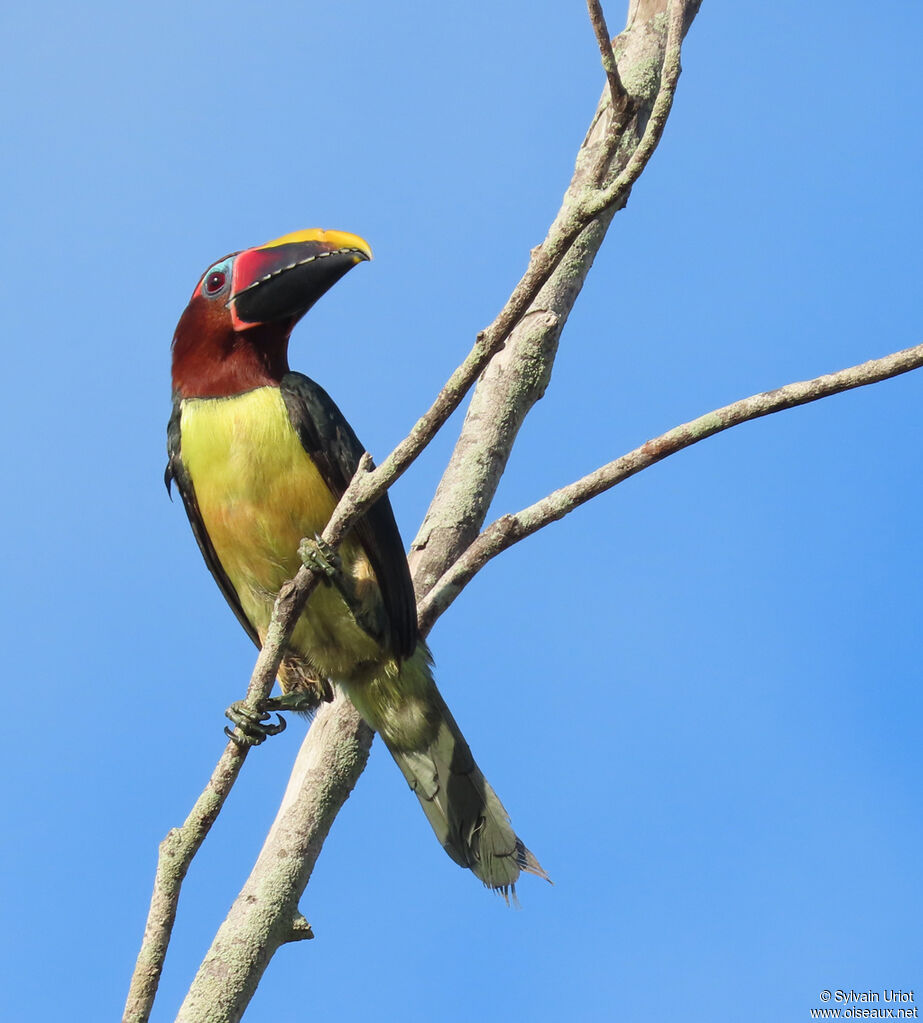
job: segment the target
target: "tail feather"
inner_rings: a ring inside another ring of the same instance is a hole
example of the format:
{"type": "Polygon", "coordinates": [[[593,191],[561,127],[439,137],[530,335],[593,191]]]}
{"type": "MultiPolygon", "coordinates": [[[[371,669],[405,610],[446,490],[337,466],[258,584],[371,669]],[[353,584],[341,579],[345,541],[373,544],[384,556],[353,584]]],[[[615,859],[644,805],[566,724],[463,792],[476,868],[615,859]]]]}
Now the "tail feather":
{"type": "Polygon", "coordinates": [[[424,649],[423,656],[416,655],[403,665],[399,677],[386,686],[380,679],[350,694],[363,716],[377,730],[416,795],[438,840],[455,863],[470,870],[488,887],[515,899],[515,883],[523,871],[549,880],[548,875],[514,831],[507,812],[475,762],[468,745],[431,677],[424,649]],[[383,688],[400,690],[383,699],[383,688]],[[415,719],[419,727],[408,726],[415,719]]]}

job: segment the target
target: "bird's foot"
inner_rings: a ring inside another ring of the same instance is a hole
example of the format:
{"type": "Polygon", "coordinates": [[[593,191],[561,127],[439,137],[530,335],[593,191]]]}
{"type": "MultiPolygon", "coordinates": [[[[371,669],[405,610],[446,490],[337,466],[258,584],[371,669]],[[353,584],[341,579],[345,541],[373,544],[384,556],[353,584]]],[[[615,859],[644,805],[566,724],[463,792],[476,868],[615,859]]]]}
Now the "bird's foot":
{"type": "Polygon", "coordinates": [[[305,567],[319,574],[327,581],[336,584],[340,589],[342,574],[342,564],[338,554],[320,535],[315,534],[314,538],[303,538],[299,546],[299,555],[305,567]]]}
{"type": "Polygon", "coordinates": [[[224,713],[236,727],[235,732],[225,726],[224,730],[227,736],[239,746],[255,746],[261,744],[267,737],[281,733],[286,727],[286,721],[279,715],[277,723],[269,723],[271,712],[277,708],[270,706],[274,701],[270,700],[262,701],[257,710],[251,709],[244,700],[234,702],[224,713]]]}
{"type": "Polygon", "coordinates": [[[332,584],[340,595],[354,621],[367,635],[379,642],[383,636],[383,624],[379,617],[363,602],[357,592],[355,579],[343,569],[339,554],[317,533],[314,538],[303,538],[299,546],[299,555],[305,567],[320,574],[326,583],[332,584]]]}
{"type": "Polygon", "coordinates": [[[309,715],[318,709],[321,703],[334,701],[334,693],[332,685],[328,679],[319,677],[315,669],[309,666],[304,659],[290,653],[282,662],[279,669],[278,678],[282,692],[289,702],[285,706],[271,709],[286,709],[309,715]]]}

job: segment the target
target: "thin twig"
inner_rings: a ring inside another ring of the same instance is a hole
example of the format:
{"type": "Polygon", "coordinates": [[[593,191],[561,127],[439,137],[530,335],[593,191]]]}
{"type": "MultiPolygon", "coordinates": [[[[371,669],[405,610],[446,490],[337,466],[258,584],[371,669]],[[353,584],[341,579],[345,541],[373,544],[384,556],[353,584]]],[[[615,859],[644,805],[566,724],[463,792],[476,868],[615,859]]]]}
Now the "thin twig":
{"type": "MultiPolygon", "coordinates": [[[[123,1023],[145,1023],[149,1018],[156,995],[176,914],[182,884],[190,864],[207,836],[239,774],[249,748],[229,740],[206,786],[181,827],[172,829],[160,844],[154,884],[145,930],[132,978],[123,1016],[123,1023]]],[[[302,569],[298,586],[293,579],[280,590],[266,637],[253,670],[244,701],[253,708],[268,696],[273,686],[292,630],[317,580],[315,573],[302,569]]]]}
{"type": "Polygon", "coordinates": [[[708,437],[748,421],[824,398],[840,392],[875,383],[923,367],[923,348],[923,344],[807,381],[797,382],[740,400],[680,425],[514,514],[504,515],[486,527],[449,570],[444,573],[417,606],[421,630],[425,634],[480,569],[504,550],[642,470],[708,437]]]}
{"type": "Polygon", "coordinates": [[[658,0],[656,11],[648,4],[644,20],[622,38],[623,74],[639,83],[623,139],[613,142],[613,126],[607,88],[576,160],[575,170],[562,203],[541,245],[532,251],[529,266],[504,307],[481,337],[491,350],[502,340],[503,349],[480,377],[457,443],[412,546],[410,560],[419,594],[425,592],[477,536],[522,422],[547,385],[558,339],[614,213],[625,204],[633,184],[652,153],[663,128],[662,119],[672,100],[665,100],[662,92],[676,89],[679,65],[675,57],[665,59],[668,44],[674,52],[699,7],[699,0],[658,0]],[[607,194],[601,183],[617,178],[617,191],[607,194]],[[631,158],[640,146],[644,159],[631,158]],[[516,363],[530,368],[523,373],[516,363]]]}
{"type": "Polygon", "coordinates": [[[659,91],[641,141],[622,173],[606,189],[596,189],[574,210],[560,210],[543,243],[532,250],[529,265],[495,320],[479,334],[475,344],[465,361],[456,371],[429,411],[416,424],[406,441],[402,442],[382,465],[380,471],[393,459],[400,474],[417,455],[415,436],[419,430],[426,435],[422,449],[439,427],[458,406],[471,385],[493,356],[503,345],[579,235],[603,211],[623,200],[644,169],[658,143],[671,108],[681,68],[680,57],[685,9],[684,0],[670,0],[667,10],[668,32],[659,91]]]}
{"type": "Polygon", "coordinates": [[[365,766],[373,733],[346,697],[337,692],[333,703],[324,703],[303,741],[286,791],[253,870],[222,924],[191,985],[177,1016],[178,1020],[240,1020],[267,964],[281,944],[314,936],[298,909],[298,901],[309,879],[332,822],[365,766]],[[232,948],[233,967],[229,967],[228,956],[232,948]]]}
{"type": "Polygon", "coordinates": [[[627,104],[629,96],[622,82],[615,57],[611,38],[601,4],[598,0],[587,0],[588,11],[600,51],[602,61],[602,65],[607,77],[609,87],[611,104],[614,112],[622,111],[627,104]]]}
{"type": "Polygon", "coordinates": [[[578,236],[601,212],[624,199],[655,150],[671,108],[681,68],[680,55],[685,8],[684,0],[670,0],[667,11],[669,26],[659,92],[640,143],[623,171],[608,188],[593,190],[592,197],[582,203],[576,212],[556,218],[544,242],[532,251],[528,267],[495,320],[479,334],[473,347],[461,365],[456,369],[431,406],[383,462],[363,479],[354,478],[344,499],[357,500],[362,511],[381,495],[419,455],[462,401],[479,375],[504,344],[578,236]]]}
{"type": "Polygon", "coordinates": [[[189,866],[221,809],[242,765],[247,752],[230,742],[221,757],[206,787],[181,828],[172,829],[160,844],[153,891],[143,939],[132,978],[123,1016],[123,1023],[141,1023],[149,1018],[157,990],[176,913],[181,886],[189,866]]]}

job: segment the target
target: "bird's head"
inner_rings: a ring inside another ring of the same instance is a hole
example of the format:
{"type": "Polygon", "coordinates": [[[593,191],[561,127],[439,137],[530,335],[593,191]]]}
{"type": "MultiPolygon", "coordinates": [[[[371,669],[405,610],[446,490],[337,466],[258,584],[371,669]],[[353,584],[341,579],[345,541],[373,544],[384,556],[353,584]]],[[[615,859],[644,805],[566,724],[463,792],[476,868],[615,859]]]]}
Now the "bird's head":
{"type": "Polygon", "coordinates": [[[200,279],[178,323],[173,341],[173,389],[181,397],[226,396],[278,381],[288,371],[287,347],[292,328],[314,303],[357,263],[371,259],[371,251],[366,241],[351,233],[314,229],[291,233],[261,246],[230,254],[210,266],[200,279]]]}

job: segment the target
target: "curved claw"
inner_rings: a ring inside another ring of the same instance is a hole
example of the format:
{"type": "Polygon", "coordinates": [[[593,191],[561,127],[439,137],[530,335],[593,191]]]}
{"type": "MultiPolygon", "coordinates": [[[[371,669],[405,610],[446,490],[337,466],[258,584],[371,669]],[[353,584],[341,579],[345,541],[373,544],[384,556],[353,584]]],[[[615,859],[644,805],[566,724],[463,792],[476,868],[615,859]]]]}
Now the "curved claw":
{"type": "Polygon", "coordinates": [[[245,732],[238,735],[236,730],[232,731],[228,726],[224,726],[224,732],[228,738],[241,748],[248,748],[259,744],[264,740],[261,738],[248,736],[245,732]]]}
{"type": "Polygon", "coordinates": [[[277,714],[277,723],[264,725],[261,727],[267,736],[275,735],[279,734],[285,730],[287,726],[286,720],[279,714],[277,714]]]}

